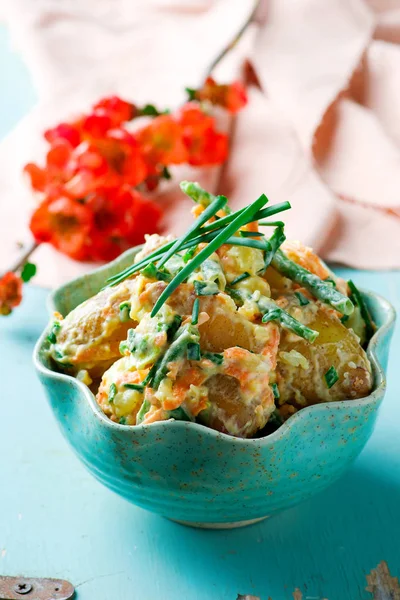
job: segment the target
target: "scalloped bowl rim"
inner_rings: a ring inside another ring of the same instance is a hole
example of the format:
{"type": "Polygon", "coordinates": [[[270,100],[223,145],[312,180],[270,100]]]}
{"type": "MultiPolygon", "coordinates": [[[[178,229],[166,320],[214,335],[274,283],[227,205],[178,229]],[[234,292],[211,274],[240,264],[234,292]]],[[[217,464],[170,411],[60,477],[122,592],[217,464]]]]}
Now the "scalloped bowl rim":
{"type": "MultiPolygon", "coordinates": [[[[167,422],[169,427],[180,428],[191,428],[197,432],[215,439],[223,439],[232,443],[264,446],[269,445],[288,435],[292,429],[312,411],[328,412],[332,407],[361,406],[371,404],[383,397],[386,386],[386,377],[383,369],[379,362],[375,353],[375,348],[391,329],[396,319],[395,309],[387,300],[378,294],[361,289],[362,293],[375,299],[385,308],[387,315],[386,321],[379,328],[371,339],[366,352],[371,363],[376,386],[372,393],[363,398],[320,403],[303,408],[293,415],[274,432],[263,437],[257,438],[240,438],[214,430],[202,424],[171,419],[150,424],[130,425],[123,425],[112,421],[102,412],[89,388],[73,376],[51,370],[43,364],[40,355],[42,347],[46,341],[48,330],[48,325],[37,342],[33,354],[34,365],[46,378],[55,380],[64,381],[75,387],[78,392],[83,394],[95,417],[101,421],[103,426],[112,429],[131,431],[133,436],[138,429],[163,429],[167,422]]],[[[47,308],[51,314],[55,309],[55,296],[60,294],[66,288],[84,279],[107,270],[139,250],[140,246],[128,250],[113,261],[99,267],[87,274],[74,279],[52,291],[47,298],[47,308]]]]}

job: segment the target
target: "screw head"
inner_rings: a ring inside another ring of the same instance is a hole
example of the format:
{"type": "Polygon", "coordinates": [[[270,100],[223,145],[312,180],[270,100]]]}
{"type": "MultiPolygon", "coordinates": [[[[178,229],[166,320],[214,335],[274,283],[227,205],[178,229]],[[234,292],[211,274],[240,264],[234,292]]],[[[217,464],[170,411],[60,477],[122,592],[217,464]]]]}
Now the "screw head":
{"type": "Polygon", "coordinates": [[[14,591],[19,594],[22,595],[26,595],[30,593],[33,589],[33,587],[30,583],[20,582],[14,586],[14,591]]]}

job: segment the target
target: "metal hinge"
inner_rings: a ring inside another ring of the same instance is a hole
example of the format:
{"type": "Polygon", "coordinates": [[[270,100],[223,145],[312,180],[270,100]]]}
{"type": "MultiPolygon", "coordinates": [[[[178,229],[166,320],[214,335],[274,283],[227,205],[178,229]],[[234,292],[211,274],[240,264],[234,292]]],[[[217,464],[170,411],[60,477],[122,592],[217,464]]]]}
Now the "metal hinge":
{"type": "Polygon", "coordinates": [[[0,600],[71,600],[74,596],[75,590],[71,583],[65,580],[44,578],[33,578],[0,576],[0,600]]]}

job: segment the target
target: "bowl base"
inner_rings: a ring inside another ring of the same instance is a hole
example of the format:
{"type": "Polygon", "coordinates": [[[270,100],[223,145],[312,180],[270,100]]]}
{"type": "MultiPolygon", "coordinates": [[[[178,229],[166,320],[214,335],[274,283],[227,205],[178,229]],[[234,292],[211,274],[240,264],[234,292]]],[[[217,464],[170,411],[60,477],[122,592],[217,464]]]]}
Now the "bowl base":
{"type": "Polygon", "coordinates": [[[233,522],[224,522],[220,523],[206,522],[194,522],[172,519],[171,520],[179,524],[195,528],[210,529],[230,529],[244,527],[257,523],[264,520],[268,518],[268,516],[258,518],[249,520],[233,522]]]}

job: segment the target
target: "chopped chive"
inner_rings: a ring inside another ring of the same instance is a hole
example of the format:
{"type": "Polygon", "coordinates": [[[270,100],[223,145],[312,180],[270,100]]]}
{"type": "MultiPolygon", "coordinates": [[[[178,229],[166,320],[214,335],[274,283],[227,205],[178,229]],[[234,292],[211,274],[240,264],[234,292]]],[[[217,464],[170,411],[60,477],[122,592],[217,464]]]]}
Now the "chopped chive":
{"type": "Polygon", "coordinates": [[[121,322],[126,322],[130,320],[130,317],[131,303],[126,301],[120,304],[119,309],[119,317],[121,322]]]}
{"type": "Polygon", "coordinates": [[[343,315],[340,319],[341,323],[344,324],[349,320],[349,315],[343,315]]]}
{"type": "Polygon", "coordinates": [[[234,285],[250,277],[250,274],[247,272],[245,272],[235,278],[230,282],[230,286],[234,285]]]}
{"type": "Polygon", "coordinates": [[[217,282],[201,281],[196,280],[193,282],[194,286],[195,292],[197,296],[204,296],[215,295],[219,293],[219,288],[217,282]]]}
{"type": "Polygon", "coordinates": [[[117,393],[117,387],[115,383],[112,383],[110,386],[108,394],[108,401],[109,403],[113,403],[116,395],[117,393]]]}
{"type": "Polygon", "coordinates": [[[199,304],[199,300],[200,299],[196,298],[193,305],[192,313],[192,317],[191,321],[192,325],[196,325],[198,324],[199,310],[200,305],[199,304]]]}
{"type": "Polygon", "coordinates": [[[202,352],[202,357],[209,360],[214,363],[220,366],[223,362],[224,358],[222,354],[218,353],[206,352],[202,352]]]}
{"type": "Polygon", "coordinates": [[[349,298],[341,293],[331,285],[326,283],[317,276],[288,258],[280,249],[278,249],[271,263],[277,271],[309,290],[314,296],[343,314],[349,315],[353,312],[354,308],[353,304],[349,298]]]}
{"type": "Polygon", "coordinates": [[[294,294],[297,298],[298,299],[301,306],[305,306],[309,304],[310,302],[310,300],[304,295],[300,292],[295,292],[295,294],[294,294]]]}
{"type": "Polygon", "coordinates": [[[260,226],[269,226],[283,228],[284,226],[284,222],[282,221],[259,221],[258,224],[260,226]]]}
{"type": "Polygon", "coordinates": [[[166,326],[167,338],[168,342],[172,342],[171,341],[175,335],[175,334],[178,330],[182,322],[182,318],[179,314],[175,314],[173,318],[172,322],[170,323],[166,326]]]}
{"type": "Polygon", "coordinates": [[[325,379],[327,386],[329,389],[339,380],[339,376],[334,366],[331,366],[327,372],[325,374],[325,379]]]}
{"type": "Polygon", "coordinates": [[[141,392],[143,393],[144,391],[144,385],[142,384],[125,383],[123,384],[126,388],[141,392]]]}
{"type": "Polygon", "coordinates": [[[168,412],[168,416],[176,420],[187,421],[193,421],[194,419],[190,417],[184,409],[181,406],[177,408],[169,411],[168,412]]]}
{"type": "Polygon", "coordinates": [[[160,281],[164,281],[168,282],[172,280],[172,274],[168,271],[165,269],[157,269],[156,274],[156,279],[160,281]]]}
{"type": "Polygon", "coordinates": [[[227,198],[224,196],[217,196],[213,202],[204,210],[184,235],[179,238],[166,253],[158,263],[158,268],[162,267],[173,254],[178,252],[184,243],[192,236],[199,231],[200,228],[222,208],[227,204],[227,198]]]}
{"type": "Polygon", "coordinates": [[[23,282],[25,283],[29,282],[32,277],[34,277],[37,271],[37,268],[35,264],[28,262],[26,262],[23,266],[21,271],[20,276],[23,282]]]}
{"type": "Polygon", "coordinates": [[[145,386],[149,385],[151,388],[153,380],[153,379],[155,375],[162,358],[161,356],[156,363],[151,367],[147,375],[143,381],[142,380],[142,385],[145,386]]]}
{"type": "Polygon", "coordinates": [[[375,331],[375,327],[371,317],[367,306],[360,292],[352,280],[348,280],[348,285],[351,292],[351,298],[354,302],[359,307],[361,315],[364,321],[365,325],[365,330],[366,342],[367,344],[375,331]]]}
{"type": "Polygon", "coordinates": [[[154,262],[149,262],[149,264],[141,270],[141,274],[146,277],[152,279],[156,279],[157,273],[157,268],[154,262]]]}
{"type": "Polygon", "coordinates": [[[200,338],[200,334],[196,326],[189,325],[181,328],[177,333],[173,341],[165,353],[161,358],[161,360],[156,362],[157,368],[152,378],[151,387],[157,390],[161,382],[168,372],[169,368],[169,363],[179,360],[186,355],[188,344],[192,342],[198,342],[200,338]]]}
{"type": "Polygon", "coordinates": [[[193,257],[197,250],[198,246],[197,244],[193,246],[183,255],[182,260],[186,263],[193,257]]]}
{"type": "Polygon", "coordinates": [[[241,237],[264,237],[265,235],[264,233],[260,232],[255,232],[241,230],[240,229],[239,234],[241,237]]]}
{"type": "Polygon", "coordinates": [[[271,386],[273,393],[275,399],[279,399],[280,398],[280,394],[278,385],[275,383],[274,382],[271,386]]]}
{"type": "Polygon", "coordinates": [[[61,325],[58,321],[54,321],[52,325],[52,328],[48,336],[47,335],[47,339],[51,344],[55,344],[57,340],[56,337],[58,331],[61,327],[61,325]]]}
{"type": "Polygon", "coordinates": [[[128,424],[127,423],[127,418],[124,416],[119,419],[119,424],[124,425],[128,424]]]}
{"type": "Polygon", "coordinates": [[[187,346],[187,359],[190,360],[198,361],[201,359],[200,346],[197,342],[189,342],[187,346]]]}
{"type": "Polygon", "coordinates": [[[144,419],[144,418],[147,413],[151,408],[151,404],[149,400],[145,398],[138,413],[136,418],[136,422],[137,424],[141,424],[144,419]]]}
{"type": "Polygon", "coordinates": [[[173,279],[162,293],[155,304],[152,311],[151,316],[155,316],[161,307],[172,293],[197,267],[201,265],[203,261],[216,251],[232,235],[249,220],[251,221],[253,216],[264,205],[269,201],[265,195],[261,195],[258,199],[249,206],[241,213],[233,219],[231,223],[226,227],[185,266],[173,279]]]}

